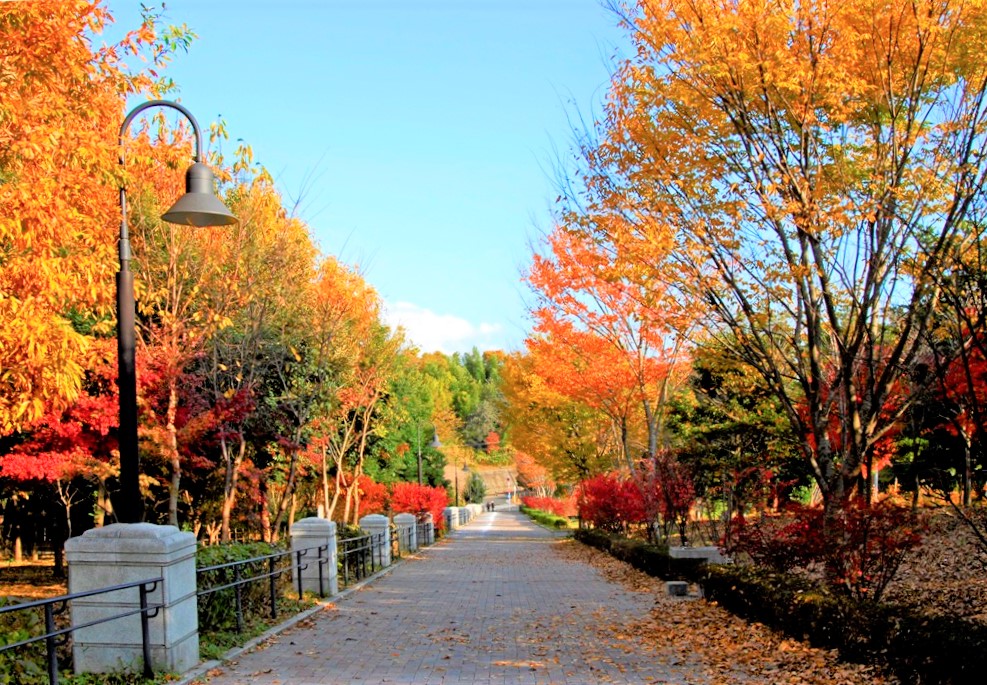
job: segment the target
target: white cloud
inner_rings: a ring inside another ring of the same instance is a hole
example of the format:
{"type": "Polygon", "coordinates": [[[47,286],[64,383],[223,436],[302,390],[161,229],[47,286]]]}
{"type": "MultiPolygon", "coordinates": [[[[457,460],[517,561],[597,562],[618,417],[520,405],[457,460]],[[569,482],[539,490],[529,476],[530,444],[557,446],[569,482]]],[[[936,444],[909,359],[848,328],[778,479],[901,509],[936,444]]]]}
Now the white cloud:
{"type": "Polygon", "coordinates": [[[504,327],[499,324],[484,322],[475,324],[465,319],[453,315],[437,313],[409,302],[385,303],[383,319],[388,325],[395,328],[400,327],[404,329],[407,339],[425,353],[437,351],[447,354],[458,352],[467,352],[476,347],[481,350],[504,349],[503,337],[504,327]]]}

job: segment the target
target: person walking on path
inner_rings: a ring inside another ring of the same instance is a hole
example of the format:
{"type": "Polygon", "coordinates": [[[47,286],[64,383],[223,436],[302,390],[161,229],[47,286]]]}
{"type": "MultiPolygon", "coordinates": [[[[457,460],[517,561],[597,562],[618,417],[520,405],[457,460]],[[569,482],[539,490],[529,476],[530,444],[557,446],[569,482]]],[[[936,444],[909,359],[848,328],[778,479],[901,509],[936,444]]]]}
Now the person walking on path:
{"type": "Polygon", "coordinates": [[[832,655],[806,647],[781,649],[785,640],[761,638],[760,652],[744,645],[743,633],[749,627],[717,608],[694,600],[670,599],[658,590],[658,582],[640,575],[635,582],[645,586],[637,589],[609,580],[599,568],[584,561],[593,552],[536,525],[516,511],[481,514],[475,522],[397,565],[391,572],[342,597],[324,611],[278,635],[268,643],[196,681],[216,685],[304,685],[329,684],[462,685],[476,683],[487,685],[704,684],[800,682],[805,683],[886,683],[872,674],[835,680],[812,680],[801,666],[810,651],[828,674],[835,668],[832,655]],[[701,643],[716,639],[720,627],[734,640],[733,655],[701,643]],[[674,625],[698,622],[709,627],[706,636],[674,625]]]}

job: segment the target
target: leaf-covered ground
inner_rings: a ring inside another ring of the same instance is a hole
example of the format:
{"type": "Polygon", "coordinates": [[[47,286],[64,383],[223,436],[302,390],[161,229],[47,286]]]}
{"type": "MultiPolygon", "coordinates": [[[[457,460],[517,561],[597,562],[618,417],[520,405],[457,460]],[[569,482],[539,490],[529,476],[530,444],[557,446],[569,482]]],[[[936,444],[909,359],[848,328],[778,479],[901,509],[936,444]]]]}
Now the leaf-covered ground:
{"type": "Polygon", "coordinates": [[[663,581],[649,576],[607,554],[568,539],[555,547],[557,553],[569,559],[591,564],[607,578],[633,591],[648,593],[654,597],[655,605],[649,618],[643,622],[622,627],[638,638],[664,646],[674,645],[672,656],[662,656],[674,662],[678,660],[704,664],[710,682],[722,685],[738,683],[738,670],[744,674],[744,683],[771,685],[884,685],[898,682],[872,667],[841,662],[834,651],[818,649],[786,637],[759,624],[750,624],[716,605],[694,597],[674,598],[667,595],[663,581]]]}
{"type": "MultiPolygon", "coordinates": [[[[885,595],[885,601],[907,605],[940,615],[960,617],[987,622],[987,556],[981,552],[971,530],[949,510],[943,509],[930,519],[930,528],[921,547],[906,558],[885,595]]],[[[987,523],[987,514],[982,511],[973,513],[982,523],[987,523]]]]}

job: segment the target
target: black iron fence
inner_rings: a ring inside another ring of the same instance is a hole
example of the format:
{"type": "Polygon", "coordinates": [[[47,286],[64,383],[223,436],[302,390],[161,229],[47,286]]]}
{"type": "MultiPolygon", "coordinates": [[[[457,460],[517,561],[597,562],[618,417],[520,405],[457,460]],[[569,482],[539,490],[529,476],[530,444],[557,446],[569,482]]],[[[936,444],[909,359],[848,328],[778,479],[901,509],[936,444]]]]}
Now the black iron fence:
{"type": "Polygon", "coordinates": [[[154,618],[163,605],[148,603],[148,596],[164,581],[160,577],[88,591],[68,594],[52,598],[27,602],[0,607],[0,616],[17,612],[26,612],[40,608],[44,615],[45,631],[42,635],[31,636],[0,646],[0,653],[21,648],[40,641],[45,641],[47,677],[51,685],[58,684],[58,661],[57,648],[67,643],[72,633],[81,629],[140,614],[142,641],[143,673],[146,678],[153,677],[149,638],[149,619],[154,618]],[[137,588],[138,595],[138,607],[84,623],[57,628],[55,617],[65,612],[74,600],[137,588]]]}
{"type": "Polygon", "coordinates": [[[386,533],[378,533],[369,535],[340,539],[338,543],[338,562],[339,584],[341,588],[349,586],[371,575],[382,566],[383,544],[384,546],[386,533]]]}
{"type": "Polygon", "coordinates": [[[417,540],[417,545],[422,545],[421,541],[417,539],[417,532],[415,526],[400,526],[392,530],[392,559],[399,559],[404,552],[411,551],[417,540]]]}
{"type": "Polygon", "coordinates": [[[272,619],[277,619],[277,604],[280,590],[291,583],[282,582],[283,575],[290,572],[293,558],[301,559],[305,550],[293,553],[286,551],[199,568],[196,571],[200,630],[223,630],[229,627],[231,617],[236,633],[242,633],[244,629],[244,610],[246,605],[255,610],[263,610],[265,603],[272,619]],[[232,618],[230,614],[230,595],[232,595],[232,618]],[[266,586],[260,586],[259,582],[267,580],[266,586]]]}
{"type": "MultiPolygon", "coordinates": [[[[316,565],[320,597],[328,596],[330,584],[330,553],[327,545],[305,549],[281,552],[197,568],[196,579],[200,631],[218,631],[231,627],[241,634],[245,626],[245,612],[267,610],[272,620],[278,617],[278,599],[286,596],[292,586],[289,579],[293,574],[297,582],[296,590],[299,600],[303,595],[303,572],[316,565]]],[[[58,649],[67,644],[72,631],[139,614],[143,640],[144,676],[154,677],[151,669],[148,620],[156,616],[163,604],[149,604],[148,597],[164,579],[156,578],[47,599],[0,607],[0,615],[42,609],[46,632],[0,645],[0,654],[44,640],[49,683],[58,683],[58,649]],[[55,618],[66,612],[72,600],[131,589],[138,591],[138,608],[123,611],[87,623],[58,627],[55,618]]],[[[392,560],[399,559],[406,551],[426,546],[434,540],[428,533],[435,529],[425,522],[389,531],[337,540],[337,575],[340,589],[350,586],[384,569],[388,549],[392,560]]],[[[460,521],[467,522],[468,513],[462,510],[460,521]]]]}

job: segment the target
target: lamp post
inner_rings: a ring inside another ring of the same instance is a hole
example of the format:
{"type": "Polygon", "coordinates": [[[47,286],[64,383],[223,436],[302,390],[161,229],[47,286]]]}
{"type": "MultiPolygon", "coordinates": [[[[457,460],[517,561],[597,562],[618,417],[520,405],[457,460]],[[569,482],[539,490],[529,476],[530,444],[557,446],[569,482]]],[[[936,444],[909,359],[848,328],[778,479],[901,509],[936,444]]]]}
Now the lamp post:
{"type": "MultiPolygon", "coordinates": [[[[421,447],[421,437],[420,424],[416,424],[417,434],[417,476],[419,486],[423,485],[423,467],[421,447]]],[[[433,427],[433,438],[429,446],[434,449],[441,447],[441,443],[438,437],[437,432],[433,427]]]]}
{"type": "MultiPolygon", "coordinates": [[[[126,188],[122,183],[119,190],[121,215],[119,246],[120,268],[116,278],[118,327],[119,442],[120,462],[120,492],[116,506],[118,521],[125,523],[140,522],[144,516],[139,484],[139,470],[137,402],[135,362],[135,304],[132,273],[130,269],[131,253],[127,215],[126,188]]],[[[202,146],[199,126],[192,114],[180,104],[165,100],[152,100],[136,106],[125,117],[119,133],[121,167],[125,164],[124,143],[127,130],[136,116],[150,107],[164,107],[177,110],[190,121],[195,137],[194,162],[186,172],[186,193],[161,217],[166,222],[200,227],[236,224],[237,219],[213,192],[213,174],[200,158],[202,146]]]]}

